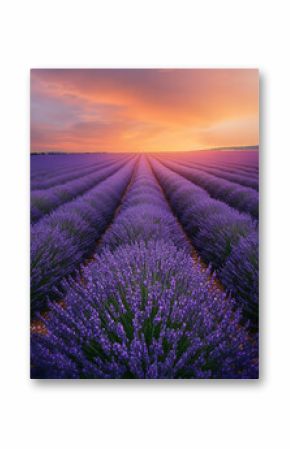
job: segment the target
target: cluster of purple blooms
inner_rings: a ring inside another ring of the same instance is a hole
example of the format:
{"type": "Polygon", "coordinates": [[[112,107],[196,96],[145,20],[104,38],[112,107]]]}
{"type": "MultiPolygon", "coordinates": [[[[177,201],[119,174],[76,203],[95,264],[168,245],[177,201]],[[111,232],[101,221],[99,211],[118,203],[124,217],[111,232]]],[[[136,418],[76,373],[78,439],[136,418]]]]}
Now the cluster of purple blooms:
{"type": "Polygon", "coordinates": [[[245,326],[240,326],[241,314],[234,301],[218,288],[214,276],[197,261],[192,260],[190,245],[177,221],[173,216],[147,161],[142,158],[116,218],[101,240],[99,253],[94,261],[83,267],[76,278],[64,281],[63,286],[66,292],[65,304],[52,303],[50,312],[46,318],[42,318],[46,330],[44,334],[32,334],[32,377],[63,378],[254,378],[258,376],[256,339],[249,334],[245,326]]]}
{"type": "Polygon", "coordinates": [[[259,189],[259,180],[257,175],[252,174],[243,174],[239,172],[238,173],[233,170],[230,171],[224,168],[215,167],[215,168],[210,167],[204,164],[196,163],[186,163],[182,162],[182,165],[186,165],[188,167],[194,167],[205,172],[215,176],[219,178],[225,179],[231,182],[251,188],[257,190],[259,189]]]}
{"type": "Polygon", "coordinates": [[[257,327],[258,307],[258,234],[257,223],[247,214],[240,213],[223,202],[211,198],[207,192],[176,173],[167,168],[162,164],[151,158],[152,165],[155,173],[166,194],[168,199],[187,234],[204,261],[217,271],[218,276],[227,290],[233,293],[239,304],[243,309],[246,318],[252,320],[253,327],[257,327]],[[230,280],[232,275],[235,281],[230,280]]]}
{"type": "Polygon", "coordinates": [[[93,169],[101,165],[105,164],[105,162],[98,161],[85,163],[75,166],[74,164],[71,166],[60,167],[54,166],[56,167],[51,168],[49,161],[47,169],[37,169],[33,168],[34,162],[34,158],[31,161],[31,190],[39,188],[45,188],[50,187],[57,184],[59,179],[61,182],[63,178],[70,176],[78,177],[80,172],[81,173],[88,169],[93,169]]]}
{"type": "MultiPolygon", "coordinates": [[[[176,156],[177,155],[170,157],[166,155],[166,159],[172,162],[176,162],[185,166],[199,169],[203,171],[239,184],[259,190],[259,173],[256,171],[255,166],[248,166],[245,169],[243,166],[230,164],[229,163],[213,161],[207,161],[206,159],[200,158],[196,160],[196,158],[182,156],[184,157],[181,159],[176,156]]],[[[159,155],[159,159],[161,163],[164,158],[159,155]]]]}
{"type": "Polygon", "coordinates": [[[259,209],[259,195],[257,191],[248,187],[246,187],[212,175],[201,170],[190,167],[187,167],[179,163],[163,160],[162,163],[168,168],[181,175],[207,191],[213,198],[220,200],[232,207],[242,212],[250,214],[254,219],[258,219],[259,209]]]}
{"type": "Polygon", "coordinates": [[[68,173],[73,171],[82,170],[83,168],[91,166],[95,164],[101,164],[106,161],[112,159],[112,155],[103,153],[85,154],[33,154],[30,159],[31,173],[31,181],[42,181],[61,174],[68,173]]]}
{"type": "Polygon", "coordinates": [[[258,264],[259,246],[258,236],[257,232],[253,232],[241,238],[237,244],[233,247],[231,254],[224,265],[219,274],[222,283],[232,292],[233,296],[240,298],[247,316],[251,318],[254,323],[258,323],[259,282],[259,268],[258,264]]]}
{"type": "Polygon", "coordinates": [[[82,196],[80,196],[74,200],[63,205],[34,225],[31,230],[31,308],[32,312],[46,308],[48,297],[54,297],[54,289],[63,277],[73,272],[79,265],[94,249],[98,240],[113,218],[114,213],[131,178],[136,160],[132,160],[114,174],[82,196]]]}
{"type": "Polygon", "coordinates": [[[39,176],[36,180],[31,179],[31,191],[37,190],[37,189],[41,190],[56,186],[92,173],[107,166],[115,162],[120,162],[123,158],[115,158],[115,160],[108,160],[107,158],[102,161],[104,162],[100,161],[79,167],[69,168],[64,169],[59,172],[55,173],[50,173],[43,176],[39,180],[39,176]]]}
{"type": "Polygon", "coordinates": [[[223,166],[231,169],[251,171],[259,172],[259,152],[257,147],[255,148],[248,148],[249,151],[240,151],[236,149],[233,151],[200,151],[192,153],[188,153],[186,157],[182,157],[182,160],[186,159],[195,162],[199,162],[207,164],[205,165],[223,166]]]}
{"type": "Polygon", "coordinates": [[[147,243],[150,240],[163,240],[166,242],[172,242],[176,247],[181,248],[190,253],[191,249],[190,243],[186,240],[185,235],[181,227],[177,222],[151,170],[147,161],[143,158],[139,163],[138,171],[135,177],[134,182],[123,201],[122,206],[110,229],[106,232],[102,240],[101,246],[113,250],[117,247],[123,244],[131,244],[137,242],[143,242],[147,243]]]}
{"type": "Polygon", "coordinates": [[[182,158],[178,157],[178,160],[185,160],[192,163],[200,163],[204,164],[209,167],[219,167],[224,168],[230,170],[234,172],[240,171],[249,172],[254,172],[258,173],[259,169],[259,151],[256,149],[248,151],[214,151],[204,151],[190,152],[186,154],[183,154],[182,158]]]}
{"type": "Polygon", "coordinates": [[[71,200],[84,193],[114,173],[128,161],[119,161],[103,168],[96,169],[89,175],[85,175],[76,178],[63,184],[58,184],[45,190],[41,189],[37,190],[32,190],[31,195],[31,222],[34,223],[61,205],[71,200]]]}
{"type": "Polygon", "coordinates": [[[192,159],[186,159],[188,163],[193,164],[199,165],[205,168],[210,168],[217,169],[221,171],[225,171],[227,173],[238,174],[243,176],[247,176],[250,178],[254,179],[258,179],[259,174],[258,173],[258,168],[257,170],[255,166],[246,166],[239,164],[228,163],[222,162],[213,162],[201,160],[197,161],[192,159]]]}

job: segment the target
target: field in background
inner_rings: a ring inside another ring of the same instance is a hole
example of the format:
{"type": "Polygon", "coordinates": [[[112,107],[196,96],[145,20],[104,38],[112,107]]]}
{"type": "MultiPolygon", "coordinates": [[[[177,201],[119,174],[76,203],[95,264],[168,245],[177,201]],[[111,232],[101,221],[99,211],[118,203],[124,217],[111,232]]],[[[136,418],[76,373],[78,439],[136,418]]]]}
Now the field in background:
{"type": "Polygon", "coordinates": [[[31,357],[32,377],[50,378],[258,378],[258,245],[259,185],[258,151],[224,151],[220,150],[189,153],[131,154],[31,155],[31,357]]]}

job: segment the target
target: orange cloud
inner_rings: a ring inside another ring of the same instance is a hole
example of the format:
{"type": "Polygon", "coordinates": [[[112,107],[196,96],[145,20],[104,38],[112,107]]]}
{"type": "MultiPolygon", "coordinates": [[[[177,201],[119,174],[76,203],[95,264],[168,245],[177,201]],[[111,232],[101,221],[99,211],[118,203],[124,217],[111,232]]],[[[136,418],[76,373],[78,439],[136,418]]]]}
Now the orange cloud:
{"type": "Polygon", "coordinates": [[[258,71],[251,69],[231,70],[149,69],[92,70],[31,70],[31,147],[33,151],[55,150],[70,151],[168,151],[189,150],[201,147],[258,144],[258,71]]]}

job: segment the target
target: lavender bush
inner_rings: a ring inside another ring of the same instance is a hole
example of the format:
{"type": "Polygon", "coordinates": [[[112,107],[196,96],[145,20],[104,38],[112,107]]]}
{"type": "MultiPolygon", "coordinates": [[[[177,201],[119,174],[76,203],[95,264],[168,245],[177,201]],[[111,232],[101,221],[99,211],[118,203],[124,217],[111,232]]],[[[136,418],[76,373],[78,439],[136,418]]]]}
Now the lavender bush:
{"type": "Polygon", "coordinates": [[[259,291],[259,274],[258,257],[259,245],[257,233],[252,233],[240,239],[240,241],[235,245],[231,254],[220,273],[220,277],[222,281],[232,293],[243,304],[243,308],[246,313],[246,316],[250,318],[252,322],[258,325],[258,313],[259,291]],[[244,262],[240,263],[242,259],[244,262]]]}
{"type": "Polygon", "coordinates": [[[189,159],[185,159],[185,160],[188,164],[200,166],[204,168],[215,169],[226,172],[226,173],[230,173],[234,175],[238,175],[245,176],[251,179],[257,180],[258,178],[258,174],[257,170],[253,167],[251,166],[235,165],[223,162],[216,162],[216,161],[211,163],[204,161],[197,161],[193,158],[187,158],[189,159]]]}
{"type": "Polygon", "coordinates": [[[97,163],[102,163],[111,159],[111,155],[102,153],[96,154],[93,154],[31,154],[31,180],[40,180],[48,179],[57,175],[67,173],[70,171],[81,169],[97,163]]]}
{"type": "Polygon", "coordinates": [[[182,248],[188,252],[192,251],[188,241],[186,240],[185,235],[172,213],[166,200],[147,162],[144,158],[140,162],[133,184],[130,189],[125,198],[119,213],[114,222],[102,239],[102,246],[113,249],[122,244],[130,244],[139,241],[147,242],[150,240],[157,240],[172,241],[178,248],[182,248]]]}
{"type": "Polygon", "coordinates": [[[254,190],[214,176],[197,169],[192,168],[188,168],[182,165],[165,160],[162,162],[166,167],[183,176],[199,186],[205,189],[212,197],[220,200],[240,211],[248,213],[254,218],[258,219],[259,203],[259,199],[258,192],[254,190]]]}
{"type": "Polygon", "coordinates": [[[51,187],[52,186],[57,184],[58,179],[73,177],[77,177],[79,173],[85,172],[87,170],[93,170],[106,163],[105,160],[102,164],[102,161],[96,161],[93,163],[84,163],[80,165],[75,166],[74,163],[71,167],[59,168],[58,169],[52,165],[52,167],[48,166],[46,171],[37,171],[31,167],[31,190],[51,187]]]}
{"type": "MultiPolygon", "coordinates": [[[[78,168],[82,168],[99,160],[99,156],[92,159],[90,158],[74,154],[68,155],[36,154],[32,154],[30,160],[31,176],[31,180],[35,181],[39,180],[48,179],[51,177],[74,170],[77,170],[78,168]]],[[[101,157],[103,160],[103,155],[101,157]]]]}
{"type": "MultiPolygon", "coordinates": [[[[251,235],[257,235],[257,224],[246,214],[242,214],[228,206],[224,203],[210,198],[206,191],[173,172],[152,158],[152,165],[160,183],[163,187],[172,206],[187,234],[199,252],[203,260],[212,266],[227,289],[232,291],[233,282],[228,268],[227,275],[221,273],[232,253],[235,253],[235,263],[239,265],[240,272],[246,272],[248,266],[258,264],[258,251],[250,246],[241,253],[237,248],[241,239],[251,235]]],[[[241,275],[239,282],[239,292],[236,298],[245,311],[247,302],[251,295],[255,298],[258,294],[258,280],[251,283],[251,292],[247,292],[248,278],[241,275]]],[[[255,314],[250,317],[255,321],[255,314]]]]}
{"type": "Polygon", "coordinates": [[[108,160],[107,158],[102,162],[101,160],[92,164],[86,165],[83,167],[77,167],[63,171],[59,174],[50,173],[44,177],[40,180],[32,180],[31,185],[31,190],[43,190],[74,180],[81,178],[83,176],[89,175],[93,173],[97,173],[101,169],[107,167],[113,163],[121,162],[123,158],[117,158],[114,160],[108,160]]]}
{"type": "Polygon", "coordinates": [[[72,272],[90,252],[112,219],[115,210],[131,178],[134,162],[133,160],[113,175],[82,196],[71,202],[64,205],[32,227],[31,234],[31,311],[39,310],[46,306],[48,295],[53,294],[53,289],[64,276],[72,272]]]}
{"type": "Polygon", "coordinates": [[[57,185],[46,190],[35,190],[31,192],[31,220],[33,224],[41,218],[61,205],[75,198],[79,195],[84,193],[114,173],[123,166],[126,162],[122,161],[115,164],[111,164],[107,167],[98,170],[89,175],[78,178],[61,185],[57,185]]]}
{"type": "Polygon", "coordinates": [[[195,168],[203,172],[208,173],[215,176],[219,178],[225,179],[231,182],[258,190],[259,185],[259,181],[258,176],[254,175],[249,175],[238,173],[233,172],[232,170],[230,171],[223,168],[218,167],[212,168],[204,164],[197,163],[191,164],[182,162],[182,165],[184,165],[188,168],[195,168]]]}
{"type": "Polygon", "coordinates": [[[178,223],[172,214],[147,162],[143,157],[114,223],[109,228],[101,241],[100,253],[93,262],[82,268],[78,277],[62,282],[67,294],[63,305],[51,304],[51,311],[46,318],[40,317],[45,327],[45,333],[32,335],[32,377],[63,378],[254,378],[258,377],[257,358],[257,343],[240,324],[241,316],[234,301],[218,288],[213,275],[197,262],[192,261],[190,245],[178,223]]]}
{"type": "Polygon", "coordinates": [[[127,163],[126,162],[118,162],[95,172],[88,176],[84,176],[79,179],[78,178],[64,184],[56,186],[46,190],[35,190],[31,192],[31,220],[33,224],[41,218],[61,205],[75,198],[79,195],[84,193],[111,175],[127,163]]]}
{"type": "Polygon", "coordinates": [[[156,155],[161,162],[164,159],[174,162],[180,163],[184,165],[204,169],[215,170],[236,176],[240,176],[248,178],[257,181],[259,176],[255,166],[251,164],[246,166],[238,164],[233,164],[228,161],[212,159],[208,159],[207,156],[208,152],[203,154],[199,153],[199,157],[193,156],[192,153],[187,154],[183,154],[182,158],[177,156],[176,154],[170,155],[166,154],[165,158],[160,154],[156,155]]]}
{"type": "Polygon", "coordinates": [[[215,283],[199,265],[194,265],[190,256],[170,243],[150,241],[131,245],[122,245],[113,252],[106,250],[88,267],[83,269],[80,279],[68,281],[65,307],[52,303],[52,310],[48,318],[42,319],[46,329],[45,335],[33,334],[32,339],[32,377],[63,378],[256,378],[258,374],[257,367],[257,344],[239,324],[240,314],[235,310],[233,301],[215,287],[215,283]]]}

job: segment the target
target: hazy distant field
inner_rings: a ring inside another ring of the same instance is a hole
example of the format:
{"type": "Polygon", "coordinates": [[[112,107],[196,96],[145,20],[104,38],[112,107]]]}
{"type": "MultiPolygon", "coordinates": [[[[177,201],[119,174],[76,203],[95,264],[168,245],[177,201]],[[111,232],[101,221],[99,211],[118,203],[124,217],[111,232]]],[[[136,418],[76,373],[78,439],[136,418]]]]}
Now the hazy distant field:
{"type": "Polygon", "coordinates": [[[259,184],[258,151],[235,151],[201,151],[193,153],[163,153],[151,155],[119,154],[31,155],[31,332],[32,377],[59,378],[258,378],[258,246],[259,184]]]}

